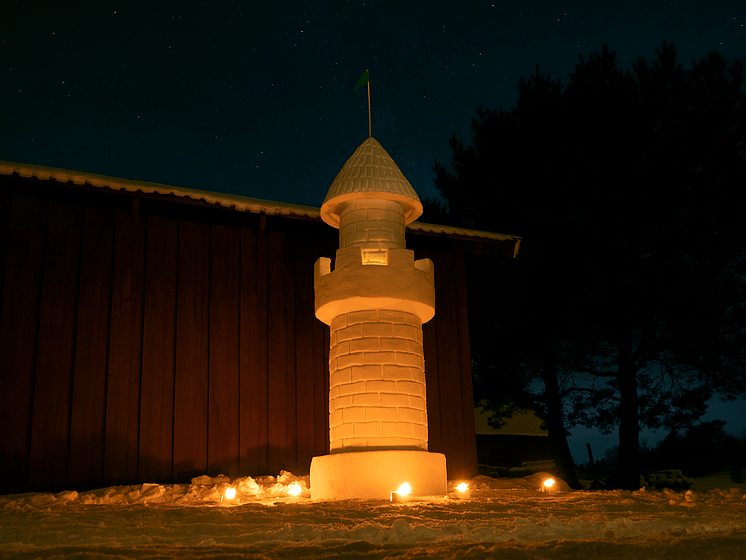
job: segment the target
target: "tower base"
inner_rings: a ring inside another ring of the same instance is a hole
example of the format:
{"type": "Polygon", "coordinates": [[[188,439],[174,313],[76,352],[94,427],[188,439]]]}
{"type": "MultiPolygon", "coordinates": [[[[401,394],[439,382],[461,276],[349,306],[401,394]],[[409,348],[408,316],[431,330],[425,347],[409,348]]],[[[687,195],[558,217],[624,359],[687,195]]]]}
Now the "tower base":
{"type": "Polygon", "coordinates": [[[389,499],[391,492],[396,490],[405,482],[410,484],[414,496],[435,495],[445,495],[447,491],[446,459],[444,454],[413,450],[383,450],[341,453],[314,457],[311,463],[310,473],[311,499],[341,500],[350,499],[389,499]]]}

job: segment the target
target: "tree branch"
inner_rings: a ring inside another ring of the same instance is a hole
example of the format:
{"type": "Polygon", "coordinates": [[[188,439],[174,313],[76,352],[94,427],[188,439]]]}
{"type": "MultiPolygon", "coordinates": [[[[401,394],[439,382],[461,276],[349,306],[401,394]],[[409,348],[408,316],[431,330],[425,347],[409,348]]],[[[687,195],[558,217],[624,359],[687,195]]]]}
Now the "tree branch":
{"type": "Polygon", "coordinates": [[[603,390],[595,389],[591,388],[575,387],[570,387],[561,393],[561,398],[565,398],[567,396],[572,393],[586,393],[603,396],[609,399],[614,401],[621,402],[621,399],[615,395],[603,390]]]}
{"type": "Polygon", "coordinates": [[[596,377],[616,377],[617,373],[616,371],[605,372],[601,372],[597,370],[583,366],[576,365],[569,362],[565,362],[559,361],[558,364],[559,366],[570,369],[577,372],[587,373],[596,377]]]}

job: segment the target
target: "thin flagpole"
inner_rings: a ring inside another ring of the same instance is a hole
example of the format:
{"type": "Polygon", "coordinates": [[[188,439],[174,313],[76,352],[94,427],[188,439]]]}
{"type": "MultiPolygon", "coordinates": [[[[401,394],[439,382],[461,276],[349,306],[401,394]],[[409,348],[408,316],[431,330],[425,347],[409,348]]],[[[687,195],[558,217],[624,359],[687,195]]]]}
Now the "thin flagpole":
{"type": "Polygon", "coordinates": [[[368,95],[369,117],[369,138],[372,137],[371,118],[371,112],[370,91],[370,84],[369,71],[367,68],[366,71],[368,74],[367,89],[368,95]]]}

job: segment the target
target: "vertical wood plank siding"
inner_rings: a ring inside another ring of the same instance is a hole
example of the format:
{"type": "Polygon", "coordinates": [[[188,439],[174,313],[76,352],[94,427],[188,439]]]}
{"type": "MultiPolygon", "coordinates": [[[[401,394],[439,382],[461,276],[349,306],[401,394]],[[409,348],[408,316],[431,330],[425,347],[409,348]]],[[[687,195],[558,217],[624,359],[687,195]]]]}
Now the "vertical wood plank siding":
{"type": "Polygon", "coordinates": [[[210,297],[208,393],[208,471],[222,473],[232,478],[239,477],[239,280],[240,264],[239,229],[213,225],[211,231],[210,297]]]}
{"type": "Polygon", "coordinates": [[[469,329],[465,293],[466,275],[463,254],[435,251],[415,251],[416,258],[429,258],[433,261],[435,270],[436,310],[435,317],[423,326],[428,418],[429,451],[445,453],[447,460],[448,475],[450,479],[469,479],[476,475],[476,447],[469,340],[469,329]]]}
{"type": "MultiPolygon", "coordinates": [[[[181,219],[179,202],[168,202],[177,209],[163,215],[132,213],[126,204],[117,207],[88,204],[83,194],[74,202],[19,195],[0,189],[0,419],[6,427],[0,446],[0,494],[96,487],[139,482],[184,482],[199,474],[238,476],[276,474],[282,469],[307,474],[312,456],[328,454],[328,371],[329,329],[314,317],[313,263],[321,256],[334,258],[335,240],[303,233],[303,223],[292,219],[294,229],[265,231],[261,227],[181,219]]],[[[416,251],[417,258],[430,257],[436,264],[437,316],[424,327],[431,451],[446,453],[450,477],[475,476],[476,466],[463,255],[437,251],[416,251]]]]}
{"type": "Polygon", "coordinates": [[[210,262],[211,233],[209,225],[190,222],[181,222],[179,233],[179,257],[177,295],[176,354],[174,413],[173,475],[175,480],[184,480],[206,473],[208,469],[208,396],[209,376],[210,262]]]}
{"type": "Polygon", "coordinates": [[[143,330],[142,373],[140,400],[140,426],[138,476],[138,482],[164,482],[171,479],[173,459],[174,382],[175,372],[176,289],[177,285],[179,223],[175,220],[150,215],[148,222],[143,330]]]}
{"type": "Polygon", "coordinates": [[[70,421],[77,309],[77,300],[83,215],[82,208],[55,202],[50,202],[42,293],[36,371],[31,445],[29,460],[29,484],[33,487],[52,487],[66,483],[69,447],[66,443],[68,435],[70,421]]]}
{"type": "Polygon", "coordinates": [[[0,467],[4,492],[24,492],[27,482],[37,356],[37,347],[48,208],[48,202],[17,196],[12,196],[7,239],[5,275],[0,327],[0,420],[5,428],[0,449],[0,467]]]}
{"type": "Polygon", "coordinates": [[[132,214],[128,212],[118,212],[116,217],[111,322],[109,340],[109,352],[104,467],[104,479],[112,484],[123,484],[127,481],[137,480],[139,462],[140,404],[145,285],[147,228],[148,220],[146,216],[132,214]]]}
{"type": "Polygon", "coordinates": [[[241,415],[239,428],[241,449],[240,464],[242,472],[268,472],[269,450],[269,418],[268,411],[269,403],[268,380],[269,364],[267,335],[268,331],[268,250],[267,233],[243,228],[241,232],[241,293],[240,326],[241,331],[240,380],[241,415]]]}
{"type": "Polygon", "coordinates": [[[111,301],[115,214],[112,210],[95,207],[84,207],[81,245],[74,369],[73,374],[68,473],[68,483],[74,486],[87,483],[102,484],[103,478],[105,420],[108,368],[109,330],[111,322],[111,301]]]}

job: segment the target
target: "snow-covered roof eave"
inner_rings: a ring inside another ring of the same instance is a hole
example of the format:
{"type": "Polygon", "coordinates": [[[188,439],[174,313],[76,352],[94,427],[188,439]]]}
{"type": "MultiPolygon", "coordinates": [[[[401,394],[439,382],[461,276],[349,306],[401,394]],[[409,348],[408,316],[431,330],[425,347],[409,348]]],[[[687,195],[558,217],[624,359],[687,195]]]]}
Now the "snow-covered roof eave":
{"type": "MultiPolygon", "coordinates": [[[[11,175],[15,173],[24,178],[34,177],[41,180],[54,180],[61,183],[71,182],[76,185],[89,185],[95,187],[153,194],[171,195],[181,198],[187,198],[197,201],[202,200],[208,203],[242,211],[272,215],[292,215],[313,218],[320,218],[320,209],[302,205],[256,199],[235,195],[119,178],[90,173],[37,165],[10,162],[0,160],[0,175],[11,175]]],[[[453,235],[502,241],[516,241],[516,248],[522,239],[518,236],[424,223],[415,220],[406,227],[411,230],[443,235],[453,235]]]]}
{"type": "Polygon", "coordinates": [[[71,182],[76,185],[90,185],[96,187],[133,192],[153,193],[199,200],[229,208],[233,207],[237,210],[270,215],[296,215],[317,218],[321,216],[318,208],[300,205],[256,199],[241,196],[132,180],[43,166],[0,161],[0,175],[10,175],[15,173],[25,178],[35,177],[41,180],[55,180],[61,183],[71,182]]]}
{"type": "Polygon", "coordinates": [[[408,225],[407,228],[416,231],[421,231],[431,233],[449,235],[460,235],[472,237],[477,237],[487,239],[505,241],[513,241],[520,243],[523,237],[503,233],[491,232],[462,228],[457,227],[426,223],[415,221],[408,225]]]}

